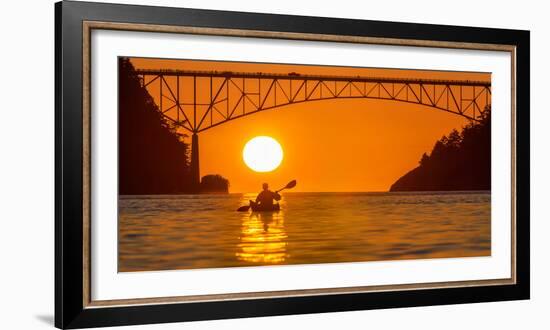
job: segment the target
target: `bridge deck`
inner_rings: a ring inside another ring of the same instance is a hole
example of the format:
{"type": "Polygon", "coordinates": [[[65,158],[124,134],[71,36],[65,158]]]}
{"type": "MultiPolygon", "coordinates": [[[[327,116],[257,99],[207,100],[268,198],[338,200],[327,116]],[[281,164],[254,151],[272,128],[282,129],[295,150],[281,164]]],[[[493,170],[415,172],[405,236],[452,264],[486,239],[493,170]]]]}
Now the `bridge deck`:
{"type": "Polygon", "coordinates": [[[364,76],[349,76],[327,75],[305,75],[292,72],[287,74],[266,73],[258,72],[254,73],[250,72],[216,71],[169,70],[161,70],[139,69],[135,71],[139,75],[172,76],[212,77],[228,78],[269,79],[302,80],[331,81],[343,81],[383,83],[412,84],[437,85],[470,86],[476,86],[491,87],[491,81],[455,80],[419,79],[364,76]]]}

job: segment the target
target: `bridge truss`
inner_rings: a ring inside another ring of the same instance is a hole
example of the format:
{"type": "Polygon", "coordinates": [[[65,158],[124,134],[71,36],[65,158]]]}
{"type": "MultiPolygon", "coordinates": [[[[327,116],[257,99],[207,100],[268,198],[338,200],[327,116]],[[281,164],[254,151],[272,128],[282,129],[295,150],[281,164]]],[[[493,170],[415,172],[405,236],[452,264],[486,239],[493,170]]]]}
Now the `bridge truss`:
{"type": "Polygon", "coordinates": [[[474,121],[478,120],[485,109],[491,103],[491,83],[483,81],[388,78],[378,77],[301,75],[295,73],[281,74],[164,70],[136,70],[142,84],[153,97],[164,117],[175,126],[193,133],[199,133],[229,121],[263,111],[300,103],[334,99],[376,99],[416,104],[452,113],[474,121]]]}
{"type": "Polygon", "coordinates": [[[335,99],[374,99],[415,104],[455,114],[476,122],[491,103],[491,82],[479,81],[438,80],[430,79],[403,79],[378,77],[302,75],[297,73],[281,74],[202,71],[158,70],[136,70],[142,86],[146,88],[166,120],[177,130],[181,129],[192,133],[190,168],[194,189],[199,192],[200,178],[198,133],[202,132],[230,121],[263,111],[280,108],[295,104],[335,99]]]}

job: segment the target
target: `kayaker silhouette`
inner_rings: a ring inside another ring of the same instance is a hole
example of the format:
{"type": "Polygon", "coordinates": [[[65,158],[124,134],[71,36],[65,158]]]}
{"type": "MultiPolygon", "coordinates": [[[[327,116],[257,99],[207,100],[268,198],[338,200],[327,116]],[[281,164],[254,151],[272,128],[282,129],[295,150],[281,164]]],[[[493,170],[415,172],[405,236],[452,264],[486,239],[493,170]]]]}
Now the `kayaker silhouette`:
{"type": "Polygon", "coordinates": [[[270,191],[268,183],[263,183],[262,187],[263,189],[258,195],[256,199],[256,204],[258,205],[259,209],[273,209],[275,204],[274,205],[274,201],[280,201],[281,199],[281,195],[277,192],[270,191]]]}
{"type": "Polygon", "coordinates": [[[284,187],[274,192],[269,190],[269,186],[267,183],[263,183],[262,187],[263,189],[258,195],[255,201],[251,200],[249,201],[249,205],[242,206],[237,209],[237,211],[242,212],[247,211],[251,209],[256,212],[267,211],[279,211],[280,207],[279,203],[274,203],[274,201],[281,201],[281,196],[279,192],[286,189],[291,189],[295,187],[297,183],[297,180],[292,180],[284,187]]]}

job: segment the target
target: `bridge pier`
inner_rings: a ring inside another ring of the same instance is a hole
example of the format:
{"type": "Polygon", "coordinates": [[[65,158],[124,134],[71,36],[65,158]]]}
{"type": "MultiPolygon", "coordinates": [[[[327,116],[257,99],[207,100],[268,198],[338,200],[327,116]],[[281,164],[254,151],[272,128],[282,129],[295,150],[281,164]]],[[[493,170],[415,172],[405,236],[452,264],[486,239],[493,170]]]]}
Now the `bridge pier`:
{"type": "Polygon", "coordinates": [[[199,155],[199,149],[198,136],[197,132],[192,134],[191,153],[190,171],[191,176],[192,192],[196,193],[200,192],[200,178],[199,155]]]}

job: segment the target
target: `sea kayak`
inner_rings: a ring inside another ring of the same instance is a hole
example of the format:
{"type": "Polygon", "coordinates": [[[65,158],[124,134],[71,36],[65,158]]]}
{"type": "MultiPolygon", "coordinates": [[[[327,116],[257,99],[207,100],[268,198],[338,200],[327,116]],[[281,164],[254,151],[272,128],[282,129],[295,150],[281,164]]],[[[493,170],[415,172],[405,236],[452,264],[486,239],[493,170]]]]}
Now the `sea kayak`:
{"type": "Polygon", "coordinates": [[[267,206],[262,206],[257,203],[253,201],[250,201],[250,207],[253,212],[273,212],[278,211],[280,210],[280,206],[278,203],[267,206]]]}

